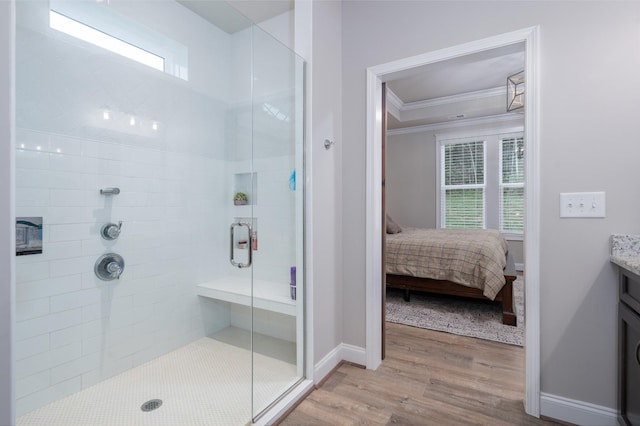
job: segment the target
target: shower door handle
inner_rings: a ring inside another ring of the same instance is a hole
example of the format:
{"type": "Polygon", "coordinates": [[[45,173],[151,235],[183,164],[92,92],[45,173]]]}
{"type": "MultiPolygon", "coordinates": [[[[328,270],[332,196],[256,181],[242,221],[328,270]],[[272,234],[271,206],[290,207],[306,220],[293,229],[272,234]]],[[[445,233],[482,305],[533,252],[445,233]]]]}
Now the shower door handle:
{"type": "Polygon", "coordinates": [[[252,265],[252,245],[253,241],[252,234],[252,229],[250,224],[241,222],[231,223],[230,230],[230,263],[235,267],[242,268],[246,268],[252,265]],[[235,227],[246,227],[248,232],[248,243],[247,247],[248,253],[248,258],[247,263],[237,262],[236,263],[234,255],[235,251],[234,246],[235,227]]]}

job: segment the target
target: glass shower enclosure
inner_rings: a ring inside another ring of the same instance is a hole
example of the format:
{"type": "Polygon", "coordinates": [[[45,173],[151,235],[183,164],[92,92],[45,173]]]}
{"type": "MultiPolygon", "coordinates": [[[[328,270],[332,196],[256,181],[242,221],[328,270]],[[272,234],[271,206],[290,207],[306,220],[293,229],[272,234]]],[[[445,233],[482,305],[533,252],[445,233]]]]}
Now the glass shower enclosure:
{"type": "MultiPolygon", "coordinates": [[[[36,0],[16,2],[16,224],[21,230],[16,260],[16,408],[19,425],[210,424],[243,424],[255,420],[304,378],[303,187],[303,60],[224,1],[36,0]]],[[[275,23],[291,23],[291,11],[275,18],[275,23]]]]}

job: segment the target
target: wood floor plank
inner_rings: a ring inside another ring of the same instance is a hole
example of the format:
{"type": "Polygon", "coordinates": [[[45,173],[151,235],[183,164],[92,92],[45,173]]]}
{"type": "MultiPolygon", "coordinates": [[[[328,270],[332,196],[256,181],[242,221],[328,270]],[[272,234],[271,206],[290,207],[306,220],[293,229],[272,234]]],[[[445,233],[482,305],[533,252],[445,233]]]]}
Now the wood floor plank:
{"type": "Polygon", "coordinates": [[[496,426],[521,425],[528,426],[565,424],[528,416],[524,411],[524,350],[520,347],[395,324],[387,323],[387,357],[375,372],[348,364],[341,365],[319,388],[315,390],[281,421],[281,425],[456,425],[487,425],[496,426]]]}

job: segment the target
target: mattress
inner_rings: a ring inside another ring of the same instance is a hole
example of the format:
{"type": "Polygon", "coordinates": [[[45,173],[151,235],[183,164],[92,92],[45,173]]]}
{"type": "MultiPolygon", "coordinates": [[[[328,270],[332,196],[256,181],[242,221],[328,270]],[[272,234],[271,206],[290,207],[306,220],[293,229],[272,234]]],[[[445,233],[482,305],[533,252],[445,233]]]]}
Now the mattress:
{"type": "Polygon", "coordinates": [[[403,227],[401,233],[386,235],[386,273],[390,274],[444,280],[471,287],[481,289],[485,297],[493,300],[505,284],[504,273],[508,244],[499,231],[491,229],[483,230],[455,229],[430,229],[403,227]]]}

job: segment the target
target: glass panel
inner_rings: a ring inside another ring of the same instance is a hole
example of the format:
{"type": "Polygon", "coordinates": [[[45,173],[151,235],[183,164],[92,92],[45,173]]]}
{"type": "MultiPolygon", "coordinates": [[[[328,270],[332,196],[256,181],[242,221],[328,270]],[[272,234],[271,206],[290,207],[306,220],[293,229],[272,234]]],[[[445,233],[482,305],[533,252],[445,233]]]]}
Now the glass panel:
{"type": "Polygon", "coordinates": [[[260,28],[254,26],[252,35],[253,45],[253,155],[255,179],[253,189],[259,196],[259,203],[254,206],[254,220],[259,226],[254,232],[254,241],[253,294],[253,415],[257,416],[279,396],[302,377],[302,315],[298,308],[302,303],[303,265],[301,261],[302,245],[302,186],[303,178],[301,125],[303,118],[300,112],[297,83],[302,69],[302,60],[260,28]]]}
{"type": "Polygon", "coordinates": [[[500,217],[501,228],[502,232],[523,233],[524,229],[524,140],[521,136],[516,138],[501,139],[502,166],[501,173],[501,202],[500,207],[501,219],[500,217]]]}
{"type": "Polygon", "coordinates": [[[502,146],[502,184],[515,183],[524,183],[524,138],[510,138],[501,140],[502,146]]]}
{"type": "Polygon", "coordinates": [[[99,417],[106,424],[139,424],[150,409],[161,424],[245,424],[302,375],[301,300],[292,304],[289,290],[290,268],[296,265],[300,292],[302,259],[302,195],[302,185],[292,192],[289,180],[292,171],[302,172],[300,78],[296,73],[302,62],[282,46],[272,47],[266,36],[255,37],[251,23],[223,1],[62,1],[17,1],[16,186],[17,217],[42,218],[42,253],[17,256],[16,376],[18,424],[90,425],[99,417]],[[164,59],[162,71],[50,27],[50,11],[55,6],[64,15],[164,59]],[[248,253],[255,253],[255,279],[280,285],[265,297],[254,285],[248,253]],[[266,372],[284,377],[268,386],[252,385],[252,369],[267,382],[266,372]],[[286,360],[278,358],[285,346],[263,344],[262,335],[288,342],[286,360]],[[281,313],[263,300],[274,300],[287,307],[288,319],[280,324],[281,313]],[[258,250],[251,251],[250,232],[258,233],[258,250]],[[256,63],[270,70],[255,74],[256,63]]]}
{"type": "Polygon", "coordinates": [[[485,178],[484,174],[485,146],[485,141],[473,141],[475,142],[451,143],[443,145],[441,149],[442,157],[442,180],[444,184],[442,190],[444,201],[441,212],[444,228],[485,228],[485,210],[484,206],[485,198],[484,186],[485,178]]]}
{"type": "Polygon", "coordinates": [[[482,229],[484,226],[484,193],[483,189],[447,189],[445,192],[445,228],[471,228],[482,229]]]}
{"type": "Polygon", "coordinates": [[[479,142],[457,143],[449,144],[445,145],[444,160],[444,185],[457,185],[480,184],[484,184],[484,142],[480,141],[479,142]]]}
{"type": "Polygon", "coordinates": [[[501,199],[502,203],[501,208],[502,217],[501,220],[503,232],[523,233],[524,229],[524,187],[517,187],[511,188],[507,187],[502,189],[501,199]]]}

